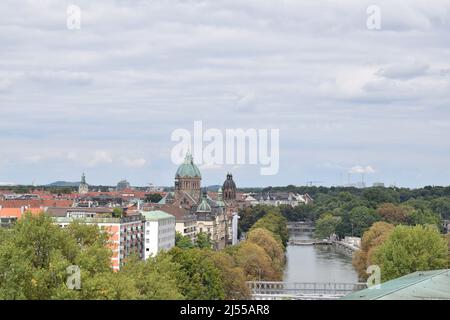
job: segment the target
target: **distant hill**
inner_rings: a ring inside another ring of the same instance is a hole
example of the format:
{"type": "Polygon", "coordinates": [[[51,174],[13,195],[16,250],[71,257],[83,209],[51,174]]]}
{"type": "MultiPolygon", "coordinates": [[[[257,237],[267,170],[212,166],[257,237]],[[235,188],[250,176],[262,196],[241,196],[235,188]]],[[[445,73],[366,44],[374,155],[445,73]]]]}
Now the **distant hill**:
{"type": "Polygon", "coordinates": [[[61,181],[57,181],[52,183],[46,185],[46,186],[51,187],[78,187],[80,183],[81,182],[75,182],[61,181]]]}

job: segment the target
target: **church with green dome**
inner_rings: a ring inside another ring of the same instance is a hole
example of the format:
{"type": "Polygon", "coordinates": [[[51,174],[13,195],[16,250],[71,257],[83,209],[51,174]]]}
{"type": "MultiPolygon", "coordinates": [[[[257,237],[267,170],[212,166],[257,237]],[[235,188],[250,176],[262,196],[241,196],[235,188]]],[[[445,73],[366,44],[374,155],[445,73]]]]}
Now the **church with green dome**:
{"type": "Polygon", "coordinates": [[[202,193],[201,184],[202,175],[198,167],[194,162],[193,156],[188,152],[182,164],[180,164],[175,174],[175,187],[173,192],[169,192],[159,203],[158,210],[165,210],[168,212],[180,212],[180,209],[185,213],[177,216],[177,231],[190,237],[195,241],[195,235],[201,232],[207,233],[214,246],[215,249],[221,249],[230,244],[232,231],[231,227],[233,215],[237,212],[236,201],[236,185],[233,180],[231,173],[228,173],[227,178],[222,186],[217,193],[208,193],[205,189],[202,193]],[[188,217],[195,217],[195,232],[190,224],[188,227],[188,217]]]}
{"type": "Polygon", "coordinates": [[[198,166],[194,163],[192,155],[189,153],[187,153],[184,161],[178,168],[175,175],[175,191],[183,191],[189,194],[197,202],[201,199],[201,174],[198,166]]]}

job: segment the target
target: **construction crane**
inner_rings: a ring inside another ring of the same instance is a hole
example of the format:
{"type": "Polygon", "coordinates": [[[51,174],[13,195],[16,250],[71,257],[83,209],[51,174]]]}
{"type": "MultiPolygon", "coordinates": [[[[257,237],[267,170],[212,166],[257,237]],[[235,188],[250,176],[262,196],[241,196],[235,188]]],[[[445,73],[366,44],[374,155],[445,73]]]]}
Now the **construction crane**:
{"type": "Polygon", "coordinates": [[[314,185],[312,184],[323,183],[325,182],[323,181],[308,181],[306,182],[307,186],[311,186],[310,187],[314,185]]]}

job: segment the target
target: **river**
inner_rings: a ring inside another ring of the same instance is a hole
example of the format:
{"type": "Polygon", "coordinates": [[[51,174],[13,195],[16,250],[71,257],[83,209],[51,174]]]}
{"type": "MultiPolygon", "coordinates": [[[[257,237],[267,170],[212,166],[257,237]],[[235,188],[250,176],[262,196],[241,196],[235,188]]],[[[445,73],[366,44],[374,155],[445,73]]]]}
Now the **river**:
{"type": "MultiPolygon", "coordinates": [[[[287,260],[284,277],[284,282],[329,282],[354,283],[358,283],[358,276],[352,265],[352,261],[351,256],[330,245],[322,245],[314,246],[310,245],[300,246],[294,246],[288,245],[286,254],[287,260]]],[[[312,239],[312,233],[301,233],[303,234],[291,235],[291,238],[300,239],[312,239]]]]}

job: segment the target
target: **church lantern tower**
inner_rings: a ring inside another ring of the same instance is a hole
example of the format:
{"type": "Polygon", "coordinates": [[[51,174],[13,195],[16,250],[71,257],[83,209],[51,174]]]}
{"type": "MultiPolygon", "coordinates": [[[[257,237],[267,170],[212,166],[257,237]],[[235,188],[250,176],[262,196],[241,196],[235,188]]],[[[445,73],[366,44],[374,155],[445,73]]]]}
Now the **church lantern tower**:
{"type": "Polygon", "coordinates": [[[81,181],[79,185],[78,192],[80,194],[87,194],[88,192],[88,184],[86,182],[86,178],[84,173],[83,172],[81,179],[81,181]]]}

